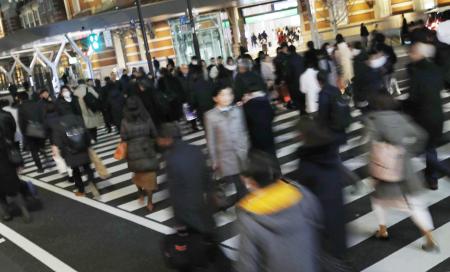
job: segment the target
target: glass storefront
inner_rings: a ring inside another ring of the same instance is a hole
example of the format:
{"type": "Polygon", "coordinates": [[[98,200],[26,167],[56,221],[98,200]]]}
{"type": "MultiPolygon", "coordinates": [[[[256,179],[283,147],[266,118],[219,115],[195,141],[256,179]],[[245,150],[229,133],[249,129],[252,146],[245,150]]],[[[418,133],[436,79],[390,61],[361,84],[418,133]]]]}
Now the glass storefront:
{"type": "MultiPolygon", "coordinates": [[[[210,58],[221,56],[225,58],[231,55],[231,39],[225,39],[226,32],[224,29],[224,24],[220,13],[212,13],[210,14],[200,15],[195,17],[196,31],[200,47],[201,58],[208,62],[210,58]]],[[[175,48],[177,64],[189,64],[191,57],[195,55],[193,44],[192,31],[189,22],[185,17],[169,20],[172,36],[174,48],[175,48]]]]}
{"type": "Polygon", "coordinates": [[[270,55],[274,55],[277,47],[280,43],[285,42],[300,47],[303,42],[301,27],[301,17],[298,13],[297,0],[286,0],[242,9],[242,12],[245,18],[245,30],[249,52],[255,54],[259,51],[265,51],[270,55]]]}

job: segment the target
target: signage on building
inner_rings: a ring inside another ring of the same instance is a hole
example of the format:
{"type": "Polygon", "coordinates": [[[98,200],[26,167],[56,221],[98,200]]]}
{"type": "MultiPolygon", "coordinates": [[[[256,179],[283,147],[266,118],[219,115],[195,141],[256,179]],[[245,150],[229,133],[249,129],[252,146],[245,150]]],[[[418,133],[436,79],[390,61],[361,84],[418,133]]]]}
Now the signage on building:
{"type": "Polygon", "coordinates": [[[187,25],[189,24],[189,20],[187,16],[181,16],[180,19],[180,25],[187,25]]]}
{"type": "Polygon", "coordinates": [[[78,63],[78,59],[75,57],[71,57],[67,60],[69,60],[69,64],[72,64],[70,65],[78,63]]]}
{"type": "Polygon", "coordinates": [[[114,47],[113,46],[113,42],[111,32],[108,30],[107,30],[103,32],[104,44],[106,48],[114,47]]]}

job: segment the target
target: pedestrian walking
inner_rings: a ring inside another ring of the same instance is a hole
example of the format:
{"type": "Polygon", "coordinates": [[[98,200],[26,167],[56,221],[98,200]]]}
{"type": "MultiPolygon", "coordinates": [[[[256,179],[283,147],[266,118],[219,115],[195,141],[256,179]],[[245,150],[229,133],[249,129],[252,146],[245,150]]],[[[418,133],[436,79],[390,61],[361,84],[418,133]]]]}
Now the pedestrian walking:
{"type": "Polygon", "coordinates": [[[321,88],[317,79],[317,75],[319,72],[317,67],[314,62],[307,61],[305,64],[306,71],[300,76],[299,81],[300,92],[306,95],[305,96],[306,108],[306,112],[310,115],[314,115],[318,110],[318,96],[321,88]]]}
{"type": "Polygon", "coordinates": [[[25,149],[30,151],[38,172],[43,174],[44,168],[40,156],[40,154],[44,156],[47,162],[49,159],[44,150],[45,142],[47,136],[47,132],[45,126],[44,111],[38,102],[30,101],[26,92],[22,92],[18,94],[19,99],[18,116],[19,125],[24,137],[24,141],[25,149]]]}
{"type": "Polygon", "coordinates": [[[328,79],[328,84],[329,84],[336,87],[338,86],[338,77],[336,64],[335,59],[335,47],[331,45],[328,43],[324,43],[318,53],[318,56],[319,70],[324,71],[326,72],[328,79]]]}
{"type": "Polygon", "coordinates": [[[70,114],[80,116],[81,118],[81,109],[78,101],[78,97],[74,96],[72,91],[70,87],[68,86],[62,86],[61,89],[60,93],[56,101],[57,110],[59,115],[66,115],[70,114]]]}
{"type": "Polygon", "coordinates": [[[361,23],[360,29],[360,33],[361,41],[363,48],[367,48],[368,46],[369,31],[368,30],[364,23],[361,23]]]}
{"type": "Polygon", "coordinates": [[[2,155],[0,158],[0,211],[2,221],[8,221],[13,219],[9,211],[8,201],[16,204],[20,209],[22,214],[23,220],[27,223],[31,222],[31,216],[28,210],[24,199],[20,192],[20,181],[17,172],[18,168],[21,167],[23,162],[17,162],[22,160],[20,155],[20,151],[18,146],[15,142],[16,123],[13,117],[10,113],[0,109],[0,151],[2,155]]]}
{"type": "Polygon", "coordinates": [[[120,131],[121,123],[123,115],[123,110],[125,102],[125,98],[123,94],[120,90],[117,84],[116,84],[110,79],[106,77],[105,93],[104,93],[106,101],[103,102],[105,103],[104,114],[111,116],[109,118],[110,124],[116,127],[118,134],[120,131]]]}
{"type": "Polygon", "coordinates": [[[137,186],[139,195],[139,202],[143,204],[147,196],[147,202],[146,206],[147,210],[152,211],[153,207],[152,197],[153,193],[157,188],[157,177],[156,170],[158,169],[159,161],[155,149],[157,132],[152,120],[139,98],[135,96],[127,98],[124,110],[124,118],[122,122],[120,135],[122,140],[127,146],[126,159],[128,163],[128,168],[133,174],[132,182],[137,186]]]}
{"type": "Polygon", "coordinates": [[[244,110],[247,126],[249,133],[251,145],[251,149],[258,150],[271,154],[276,159],[276,151],[272,124],[275,114],[269,100],[264,82],[260,76],[254,72],[251,71],[251,61],[247,59],[240,59],[238,64],[239,68],[239,72],[235,80],[234,90],[235,96],[235,101],[242,103],[244,110]]]}
{"type": "Polygon", "coordinates": [[[430,189],[434,190],[438,190],[438,172],[450,177],[450,171],[449,167],[440,162],[438,159],[436,148],[442,136],[444,118],[444,114],[442,104],[441,92],[444,88],[444,81],[439,69],[432,61],[435,53],[435,47],[431,44],[416,42],[411,48],[409,53],[411,61],[408,69],[410,80],[409,96],[404,105],[407,112],[413,117],[414,121],[422,127],[428,134],[428,143],[425,151],[426,159],[425,177],[430,189]]]}
{"type": "Polygon", "coordinates": [[[295,173],[295,179],[311,191],[317,198],[322,208],[324,227],[322,234],[324,242],[324,250],[329,254],[342,261],[345,256],[346,248],[345,216],[343,197],[343,186],[342,163],[339,156],[339,140],[329,128],[321,123],[308,118],[303,118],[299,124],[300,136],[304,144],[298,149],[297,154],[300,161],[298,170],[295,173]]]}
{"type": "Polygon", "coordinates": [[[240,181],[239,175],[246,160],[249,147],[249,142],[248,133],[246,125],[244,113],[242,107],[232,105],[234,98],[232,89],[228,86],[218,85],[215,89],[213,96],[216,104],[215,108],[209,111],[205,115],[205,126],[208,149],[214,170],[218,178],[222,179],[227,184],[234,184],[237,191],[234,204],[246,194],[246,189],[240,181]]]}
{"type": "MultiPolygon", "coordinates": [[[[162,124],[157,141],[159,146],[165,151],[164,156],[166,163],[167,182],[169,187],[170,197],[174,213],[175,221],[178,229],[181,229],[191,237],[200,236],[202,247],[206,247],[208,254],[202,259],[210,263],[215,271],[226,272],[231,271],[231,266],[230,262],[219,247],[214,229],[214,221],[212,215],[211,202],[210,204],[207,197],[212,191],[212,183],[210,170],[206,163],[206,157],[199,146],[192,145],[182,141],[180,131],[176,124],[170,123],[162,124]]],[[[195,271],[195,267],[189,263],[184,271],[195,271]]],[[[187,248],[187,250],[196,250],[193,248],[187,248]]],[[[198,255],[194,253],[193,256],[198,255]]]]}
{"type": "Polygon", "coordinates": [[[239,254],[236,270],[244,272],[249,271],[290,271],[294,272],[307,271],[321,271],[318,263],[319,245],[319,232],[317,228],[321,222],[321,209],[316,199],[308,190],[301,186],[294,186],[280,179],[280,172],[275,161],[268,155],[259,152],[250,154],[246,169],[242,172],[242,180],[250,192],[247,196],[240,201],[237,207],[237,214],[240,237],[239,254]]]}
{"type": "Polygon", "coordinates": [[[404,115],[396,111],[398,107],[397,102],[388,95],[381,95],[374,98],[374,111],[367,116],[367,128],[371,141],[371,151],[369,169],[370,174],[375,180],[375,190],[371,197],[372,208],[377,218],[379,227],[375,235],[377,239],[388,239],[389,235],[387,227],[386,210],[391,208],[402,210],[411,214],[413,222],[417,225],[426,241],[421,248],[426,251],[437,250],[437,245],[432,234],[434,228],[432,219],[425,202],[420,198],[424,188],[422,177],[414,169],[411,159],[425,150],[427,139],[426,132],[404,115]]]}
{"type": "Polygon", "coordinates": [[[82,180],[81,168],[83,168],[88,177],[88,181],[93,189],[92,189],[95,196],[99,195],[94,183],[94,173],[90,165],[91,161],[89,155],[89,150],[91,142],[89,134],[84,124],[83,120],[80,115],[76,115],[71,111],[67,111],[59,110],[59,122],[54,126],[53,133],[53,156],[57,157],[61,156],[65,161],[68,167],[72,168],[72,177],[69,177],[69,181],[73,181],[77,189],[76,196],[85,196],[85,186],[82,180]]]}
{"type": "Polygon", "coordinates": [[[103,118],[101,112],[101,104],[99,98],[99,96],[92,87],[86,85],[84,80],[79,80],[79,85],[74,92],[74,96],[77,96],[81,111],[81,114],[84,121],[85,125],[89,132],[91,140],[97,143],[97,128],[103,126],[103,118]]]}
{"type": "Polygon", "coordinates": [[[342,86],[345,87],[349,85],[352,81],[354,75],[352,58],[353,60],[353,55],[348,45],[345,41],[344,37],[339,33],[336,37],[337,48],[336,51],[336,60],[338,67],[339,74],[342,86]]]}

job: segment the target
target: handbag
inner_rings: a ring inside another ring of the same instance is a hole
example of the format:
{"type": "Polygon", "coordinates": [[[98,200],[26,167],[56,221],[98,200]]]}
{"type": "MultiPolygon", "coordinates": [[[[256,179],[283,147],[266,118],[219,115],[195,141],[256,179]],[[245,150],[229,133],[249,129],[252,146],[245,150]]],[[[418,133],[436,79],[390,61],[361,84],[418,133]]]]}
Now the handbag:
{"type": "Polygon", "coordinates": [[[161,251],[167,267],[174,269],[183,270],[201,267],[207,267],[208,261],[208,251],[210,251],[212,246],[198,233],[190,233],[186,231],[178,231],[177,233],[165,236],[161,242],[161,251]]]}
{"type": "Polygon", "coordinates": [[[23,159],[19,149],[11,146],[7,147],[8,158],[11,163],[16,166],[20,166],[23,165],[23,159]]]}
{"type": "Polygon", "coordinates": [[[43,139],[47,138],[46,137],[46,131],[44,127],[41,123],[29,120],[26,127],[25,135],[29,137],[43,139]]]}
{"type": "Polygon", "coordinates": [[[91,161],[94,165],[95,169],[99,175],[101,179],[105,180],[106,179],[110,177],[110,174],[102,161],[95,151],[91,148],[89,148],[88,152],[91,161]]]}
{"type": "Polygon", "coordinates": [[[118,160],[122,160],[126,159],[127,151],[127,143],[122,141],[123,142],[120,142],[115,151],[114,155],[114,159],[118,160]]]}
{"type": "Polygon", "coordinates": [[[401,182],[404,178],[404,171],[405,149],[402,147],[394,145],[384,142],[374,141],[371,147],[369,168],[369,172],[371,176],[381,181],[388,182],[401,182]]]}

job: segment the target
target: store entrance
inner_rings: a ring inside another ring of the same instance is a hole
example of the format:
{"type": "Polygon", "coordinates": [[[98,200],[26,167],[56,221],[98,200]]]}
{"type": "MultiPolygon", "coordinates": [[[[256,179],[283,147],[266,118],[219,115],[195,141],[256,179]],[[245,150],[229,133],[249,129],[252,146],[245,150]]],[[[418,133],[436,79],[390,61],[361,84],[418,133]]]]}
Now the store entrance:
{"type": "MultiPolygon", "coordinates": [[[[214,13],[212,14],[201,15],[196,18],[197,32],[197,37],[199,42],[201,58],[208,62],[210,58],[221,56],[225,58],[231,54],[225,45],[221,18],[219,13],[214,13]]],[[[189,24],[183,18],[169,21],[172,33],[174,47],[176,52],[177,65],[190,63],[190,58],[196,54],[193,45],[192,31],[189,24]]]]}

